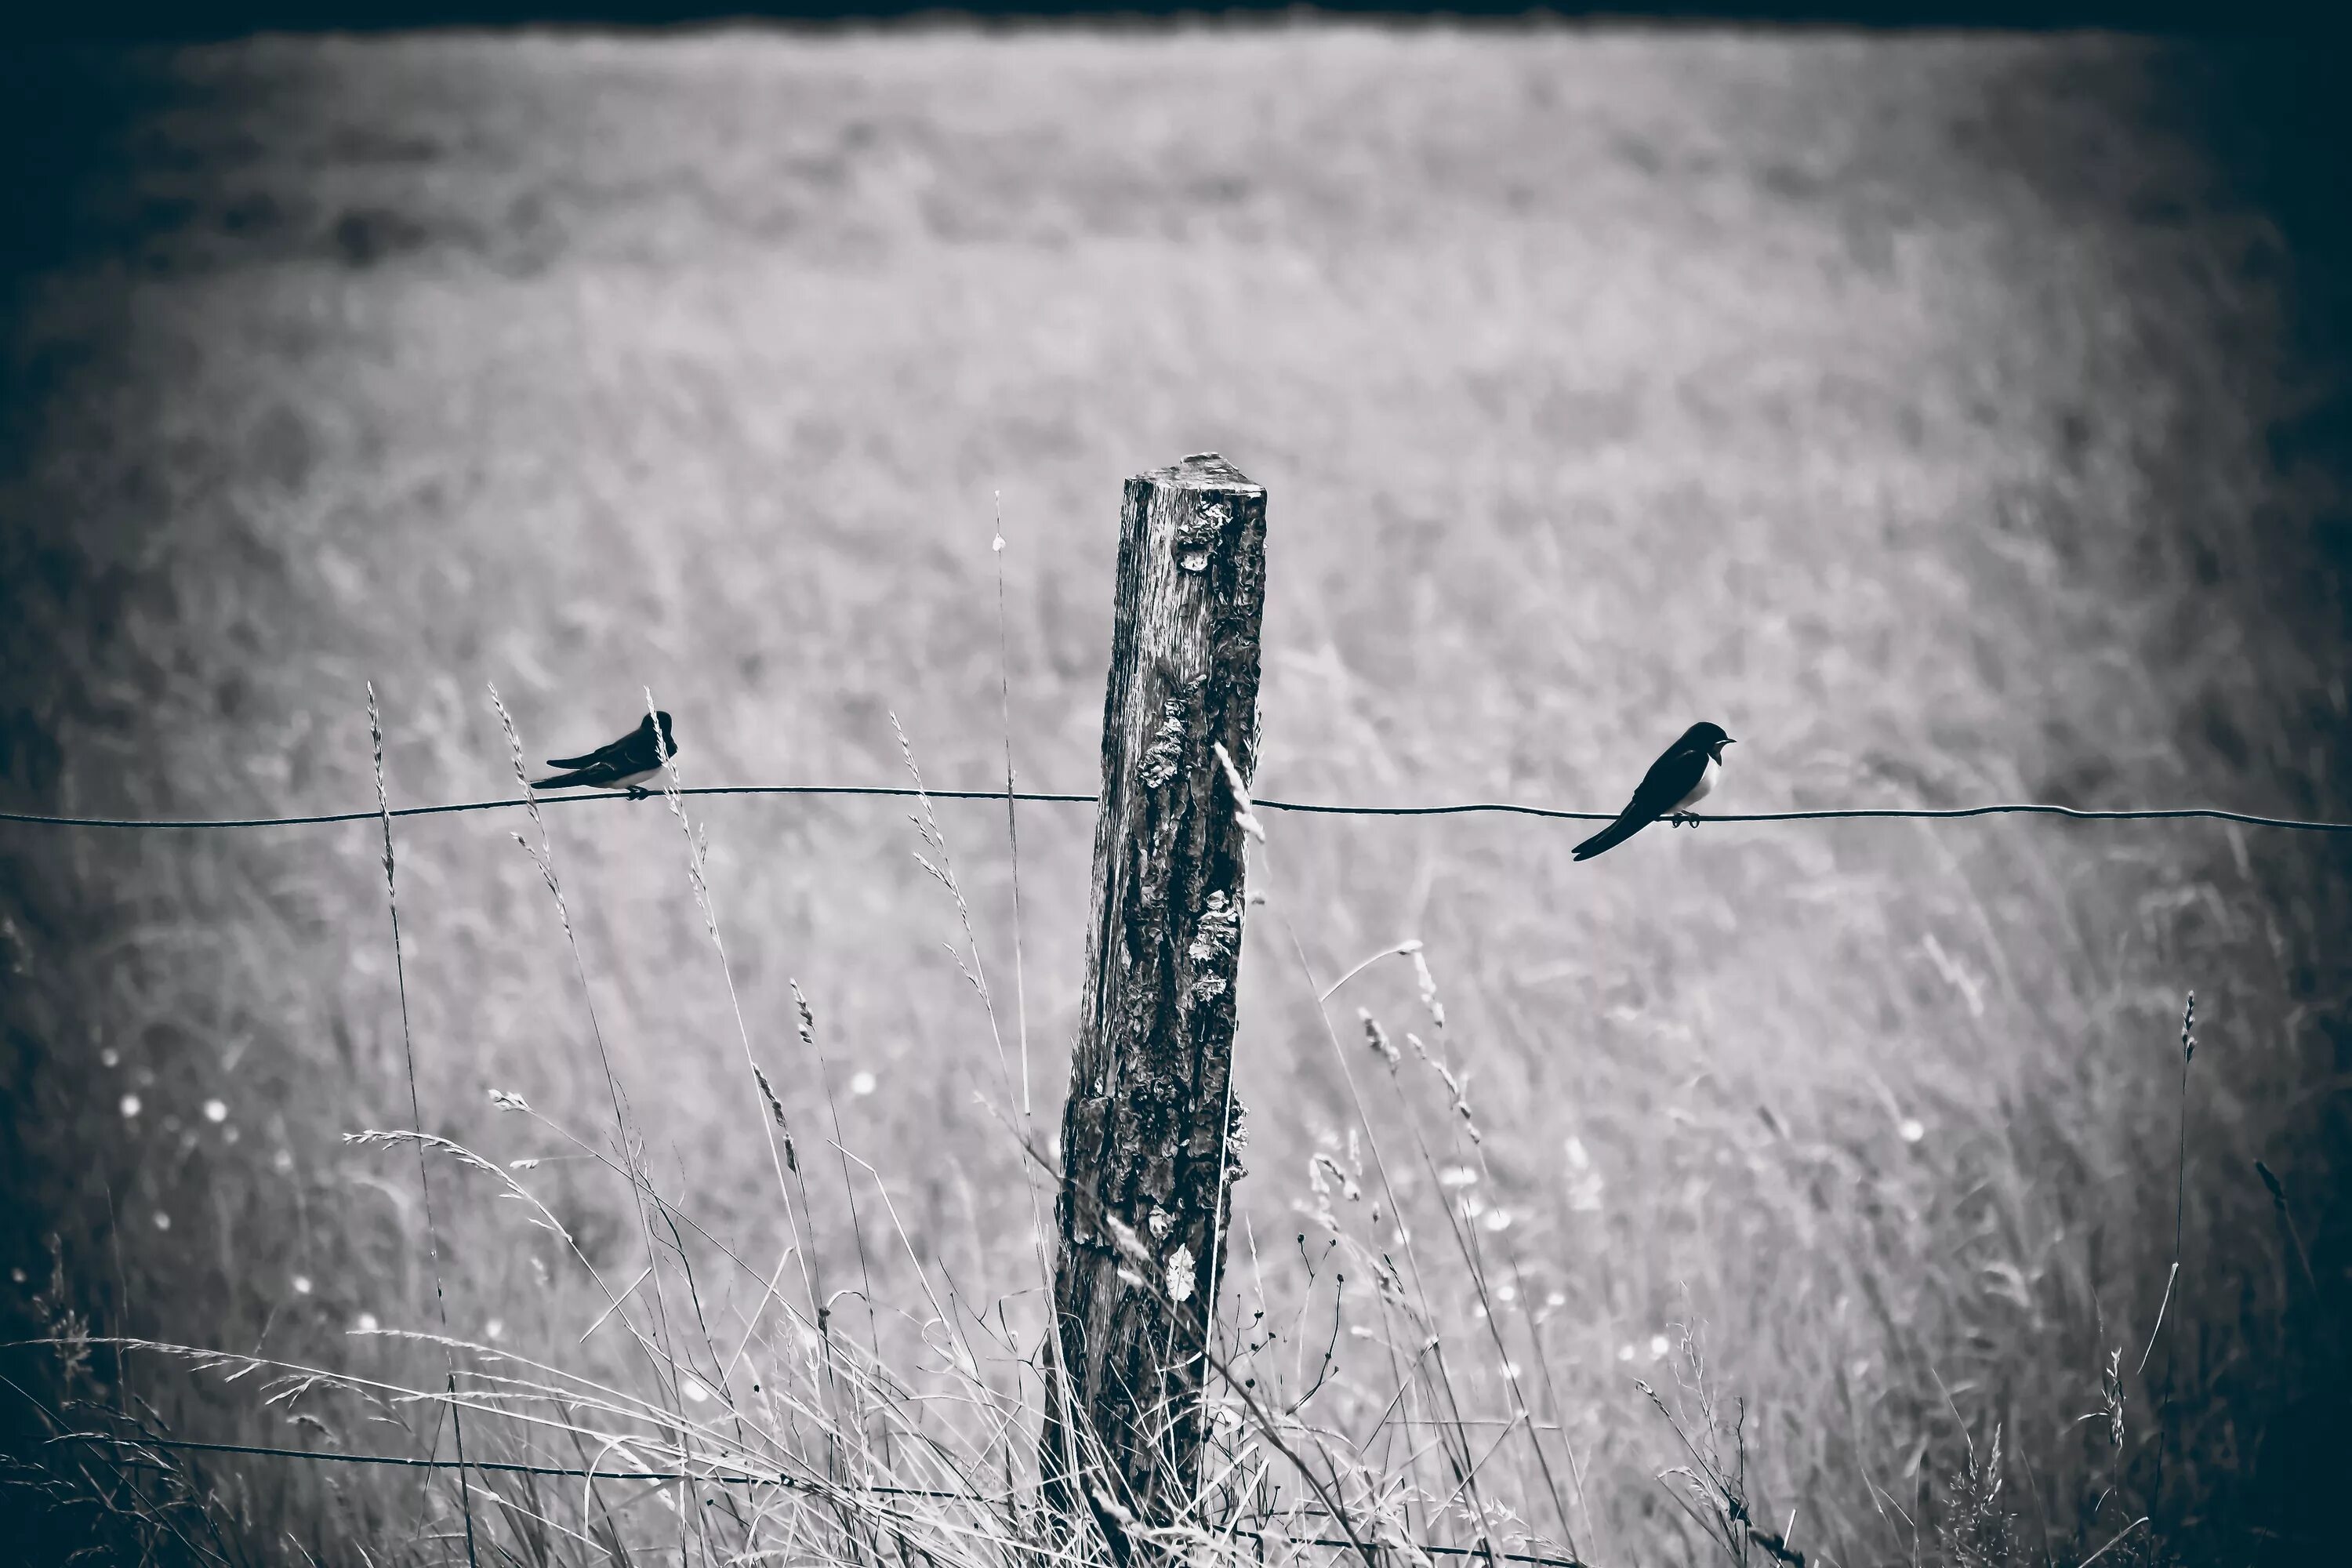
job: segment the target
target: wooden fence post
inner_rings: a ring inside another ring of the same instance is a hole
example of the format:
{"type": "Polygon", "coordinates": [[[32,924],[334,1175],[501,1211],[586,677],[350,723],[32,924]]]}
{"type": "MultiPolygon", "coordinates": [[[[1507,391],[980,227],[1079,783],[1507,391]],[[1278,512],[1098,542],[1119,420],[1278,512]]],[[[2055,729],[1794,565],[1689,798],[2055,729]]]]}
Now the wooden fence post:
{"type": "Polygon", "coordinates": [[[1213,748],[1221,742],[1245,779],[1254,772],[1264,583],[1265,491],[1213,452],[1129,480],[1125,488],[1112,654],[1107,691],[1088,958],[1063,1126],[1055,1304],[1059,1352],[1050,1364],[1043,1460],[1051,1500],[1070,1518],[1083,1499],[1123,1562],[1136,1554],[1128,1526],[1161,1524],[1180,1515],[1193,1493],[1204,1430],[1202,1353],[1217,1299],[1237,1108],[1229,1089],[1245,865],[1233,791],[1213,748]]]}

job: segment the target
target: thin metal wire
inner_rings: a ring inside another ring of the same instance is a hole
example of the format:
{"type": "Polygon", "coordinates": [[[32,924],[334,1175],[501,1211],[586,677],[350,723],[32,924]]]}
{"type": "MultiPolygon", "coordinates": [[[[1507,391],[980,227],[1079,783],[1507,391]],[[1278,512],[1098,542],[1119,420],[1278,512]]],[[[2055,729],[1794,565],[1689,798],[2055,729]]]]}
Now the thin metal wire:
{"type": "Polygon", "coordinates": [[[849,1491],[882,1496],[909,1497],[992,1504],[1002,1500],[972,1493],[877,1486],[842,1489],[782,1474],[700,1474],[679,1471],[593,1469],[474,1459],[460,1461],[394,1455],[333,1452],[107,1434],[67,1433],[53,1440],[110,1445],[126,1447],[276,1457],[327,1462],[425,1469],[460,1469],[548,1477],[635,1481],[691,1481],[698,1484],[776,1486],[824,1494],[849,1491]]]}
{"type": "MultiPolygon", "coordinates": [[[[51,1441],[113,1445],[121,1447],[247,1455],[326,1462],[440,1470],[456,1468],[542,1477],[652,1482],[689,1482],[698,1484],[770,1486],[825,1494],[843,1493],[953,1500],[992,1508],[1010,1500],[967,1492],[877,1486],[838,1488],[780,1474],[730,1475],[643,1470],[606,1470],[468,1459],[463,1462],[392,1455],[321,1452],[292,1448],[70,1432],[51,1441]]],[[[1497,1551],[1489,1547],[1420,1544],[1419,1550],[1432,1555],[1468,1557],[1535,1565],[1538,1568],[1590,1568],[1579,1559],[1497,1551]]],[[[1298,1537],[1278,1532],[1236,1529],[1231,1534],[1255,1540],[1278,1539],[1293,1545],[1354,1550],[1354,1544],[1345,1540],[1298,1537]]],[[[982,798],[1002,798],[992,792],[982,798]]]]}
{"type": "MultiPolygon", "coordinates": [[[[2096,810],[2039,803],[2005,803],[1953,808],[1850,808],[1695,816],[1700,823],[1751,823],[1851,819],[1959,819],[1998,815],[2034,815],[2095,822],[2202,819],[2305,832],[2352,833],[2352,823],[2291,819],[2207,807],[2096,810]]],[[[1479,802],[1422,805],[1359,805],[1253,798],[1257,808],[1301,814],[1370,817],[1444,816],[1484,814],[1586,822],[1614,822],[1619,813],[1578,811],[1506,802],[1479,802]]],[[[264,817],[202,819],[145,819],[69,816],[0,811],[0,821],[58,827],[180,830],[318,826],[378,819],[376,811],[264,817]]],[[[677,792],[685,796],[777,795],[906,798],[1004,802],[1005,791],[918,790],[902,786],[769,784],[693,787],[677,792]]],[[[397,808],[390,814],[396,818],[520,808],[525,803],[517,797],[397,808]]],[[[1096,795],[1015,791],[1010,797],[1022,803],[1094,805],[1096,795]]],[[[627,801],[625,794],[602,792],[540,796],[541,806],[583,802],[627,801]]]]}

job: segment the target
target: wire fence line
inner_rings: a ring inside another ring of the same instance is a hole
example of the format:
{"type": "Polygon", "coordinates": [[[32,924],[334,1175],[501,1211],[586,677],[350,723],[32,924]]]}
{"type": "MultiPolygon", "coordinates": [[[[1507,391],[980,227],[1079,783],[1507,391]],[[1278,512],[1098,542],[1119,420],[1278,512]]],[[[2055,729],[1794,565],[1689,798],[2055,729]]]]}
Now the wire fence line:
{"type": "Polygon", "coordinates": [[[885,1486],[847,1487],[817,1482],[779,1472],[751,1472],[740,1468],[726,1473],[548,1466],[471,1458],[461,1460],[385,1454],[359,1453],[92,1433],[67,1433],[51,1441],[161,1450],[281,1458],[321,1462],[433,1470],[458,1469],[541,1477],[655,1482],[693,1482],[698,1484],[773,1486],[829,1495],[845,1491],[881,1496],[908,1497],[994,1505],[1006,1500],[976,1493],[885,1486]]]}
{"type": "MultiPolygon", "coordinates": [[[[2329,834],[2352,833],[2352,823],[2277,817],[2206,806],[2102,810],[2039,803],[2000,803],[1951,808],[1858,807],[1736,814],[1690,814],[1695,823],[1719,824],[1867,819],[1953,820],[2002,815],[2039,816],[2093,822],[2199,819],[2285,830],[2329,834]]],[[[683,796],[795,796],[860,797],[1093,805],[1099,796],[1067,793],[817,784],[751,784],[688,787],[676,792],[683,796]]],[[[1580,811],[1508,802],[1475,802],[1415,805],[1372,805],[1286,801],[1252,796],[1255,808],[1297,814],[1367,817],[1422,817],[1497,815],[1576,822],[1612,822],[1621,813],[1580,811]]],[[[380,821],[378,809],[336,813],[235,818],[150,819],[63,816],[0,810],[0,821],[50,827],[166,830],[251,829],[380,821]]],[[[394,808],[389,816],[403,818],[523,808],[520,796],[394,808]]],[[[627,793],[600,791],[538,795],[541,806],[592,801],[629,801],[627,793]]]]}
{"type": "MultiPolygon", "coordinates": [[[[772,1486],[825,1495],[845,1493],[956,1501],[989,1508],[1003,1507],[1010,1498],[947,1490],[877,1486],[844,1486],[821,1483],[777,1472],[722,1474],[665,1470],[631,1470],[533,1465],[511,1461],[458,1460],[383,1454],[339,1452],[93,1433],[65,1433],[50,1441],[130,1448],[280,1458],[322,1462],[431,1470],[457,1469],[562,1479],[710,1485],[772,1486]]],[[[1502,1551],[1486,1545],[1463,1546],[1414,1542],[1416,1549],[1432,1556],[1453,1556],[1534,1565],[1538,1568],[1591,1568],[1577,1558],[1502,1551]]],[[[1357,1550],[1355,1542],[1237,1528],[1229,1533],[1239,1538],[1298,1546],[1357,1550]]],[[[1310,1513],[1308,1520],[1328,1517],[1310,1513]]]]}

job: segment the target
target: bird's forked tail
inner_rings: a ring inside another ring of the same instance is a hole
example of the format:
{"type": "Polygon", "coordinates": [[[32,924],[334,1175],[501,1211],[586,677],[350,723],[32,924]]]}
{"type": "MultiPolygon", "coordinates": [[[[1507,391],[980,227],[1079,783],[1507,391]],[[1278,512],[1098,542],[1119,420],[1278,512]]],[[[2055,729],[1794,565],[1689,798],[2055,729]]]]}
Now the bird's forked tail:
{"type": "Polygon", "coordinates": [[[1628,813],[1598,833],[1576,846],[1571,858],[1577,861],[1589,859],[1624,841],[1648,824],[1648,818],[1628,813]]]}

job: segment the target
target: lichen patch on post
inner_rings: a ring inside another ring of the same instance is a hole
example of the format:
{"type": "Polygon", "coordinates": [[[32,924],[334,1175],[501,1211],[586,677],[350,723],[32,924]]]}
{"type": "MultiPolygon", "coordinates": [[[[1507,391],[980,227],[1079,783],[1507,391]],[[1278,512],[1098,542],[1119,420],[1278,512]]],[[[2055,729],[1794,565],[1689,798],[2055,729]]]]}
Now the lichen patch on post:
{"type": "Polygon", "coordinates": [[[1231,520],[1230,504],[1221,500],[1206,502],[1179,524],[1174,542],[1180,570],[1196,574],[1206,571],[1212,548],[1222,535],[1231,520]]]}
{"type": "Polygon", "coordinates": [[[1138,776],[1146,788],[1158,789],[1172,779],[1181,766],[1183,744],[1186,735],[1183,703],[1173,698],[1164,700],[1162,721],[1140,763],[1138,776]]]}
{"type": "Polygon", "coordinates": [[[1167,1261],[1166,1275],[1168,1294],[1172,1301],[1180,1304],[1189,1300],[1194,1289],[1193,1277],[1195,1259],[1187,1245],[1181,1243],[1167,1261]]]}
{"type": "MultiPolygon", "coordinates": [[[[1187,949],[1187,958],[1197,967],[1223,967],[1219,961],[1234,951],[1238,942],[1243,910],[1222,888],[1208,893],[1195,933],[1187,949]]],[[[1196,999],[1208,1000],[1223,994],[1227,984],[1222,975],[1213,973],[1197,975],[1192,988],[1196,999]]]]}

